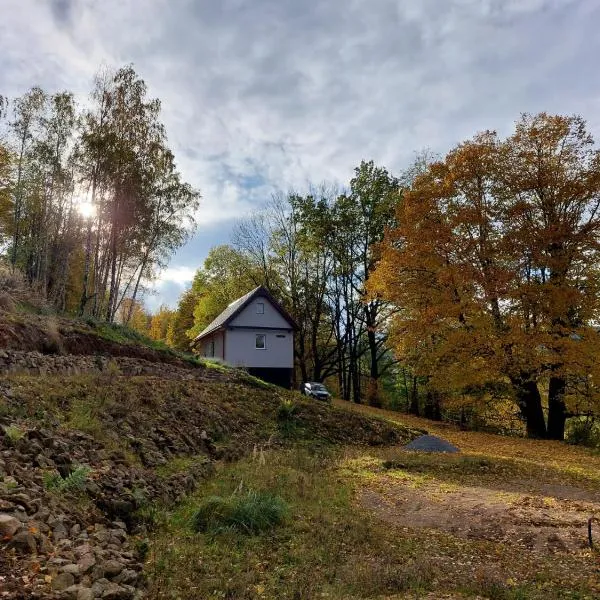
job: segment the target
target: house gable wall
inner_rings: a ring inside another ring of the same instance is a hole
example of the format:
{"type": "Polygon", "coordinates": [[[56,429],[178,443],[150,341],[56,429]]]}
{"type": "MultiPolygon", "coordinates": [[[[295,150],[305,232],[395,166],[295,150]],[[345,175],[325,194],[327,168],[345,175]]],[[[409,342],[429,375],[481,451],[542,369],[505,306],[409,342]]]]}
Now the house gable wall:
{"type": "Polygon", "coordinates": [[[257,296],[233,319],[227,324],[232,327],[261,327],[272,328],[291,329],[291,325],[271,303],[266,297],[257,296]],[[264,314],[257,314],[257,304],[264,304],[264,314]]]}

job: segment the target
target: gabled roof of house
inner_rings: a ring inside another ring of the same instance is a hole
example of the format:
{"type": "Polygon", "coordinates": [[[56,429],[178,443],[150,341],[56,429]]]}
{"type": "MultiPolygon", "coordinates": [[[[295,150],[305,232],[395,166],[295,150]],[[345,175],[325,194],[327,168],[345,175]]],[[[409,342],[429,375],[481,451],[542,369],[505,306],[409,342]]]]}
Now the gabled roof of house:
{"type": "Polygon", "coordinates": [[[264,286],[259,286],[243,296],[234,301],[203,330],[194,340],[195,342],[224,327],[230,322],[249,304],[257,297],[265,297],[289,324],[292,329],[298,329],[297,324],[291,316],[279,303],[264,286]]]}

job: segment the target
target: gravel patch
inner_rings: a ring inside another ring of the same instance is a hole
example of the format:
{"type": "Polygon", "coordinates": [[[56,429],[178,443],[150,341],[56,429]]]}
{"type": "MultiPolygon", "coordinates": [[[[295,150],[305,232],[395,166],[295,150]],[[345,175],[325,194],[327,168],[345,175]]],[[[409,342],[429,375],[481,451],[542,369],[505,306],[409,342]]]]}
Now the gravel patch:
{"type": "Polygon", "coordinates": [[[404,450],[429,452],[454,453],[460,452],[459,448],[439,437],[432,435],[422,435],[404,446],[404,450]]]}

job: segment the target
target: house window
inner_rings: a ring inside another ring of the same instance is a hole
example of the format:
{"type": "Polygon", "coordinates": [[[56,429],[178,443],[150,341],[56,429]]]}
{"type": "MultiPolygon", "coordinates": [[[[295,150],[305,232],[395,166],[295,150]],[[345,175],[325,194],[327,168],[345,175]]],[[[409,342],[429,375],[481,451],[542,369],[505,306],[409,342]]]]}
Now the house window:
{"type": "Polygon", "coordinates": [[[256,334],[255,343],[255,348],[258,349],[266,349],[266,335],[264,334],[256,334]]]}
{"type": "Polygon", "coordinates": [[[209,344],[208,355],[210,357],[214,357],[215,355],[215,344],[214,340],[211,340],[209,344]]]}
{"type": "Polygon", "coordinates": [[[257,303],[256,306],[256,310],[257,314],[264,314],[264,303],[257,303]]]}

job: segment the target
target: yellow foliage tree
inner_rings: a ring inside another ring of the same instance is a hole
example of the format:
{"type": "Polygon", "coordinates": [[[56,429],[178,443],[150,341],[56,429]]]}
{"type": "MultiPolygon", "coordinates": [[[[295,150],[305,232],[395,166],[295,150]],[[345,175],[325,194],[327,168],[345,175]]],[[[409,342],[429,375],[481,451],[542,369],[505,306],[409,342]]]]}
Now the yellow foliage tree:
{"type": "Polygon", "coordinates": [[[398,209],[398,226],[389,232],[382,247],[382,257],[371,282],[371,291],[394,303],[399,310],[393,321],[393,339],[397,353],[409,358],[420,375],[428,377],[431,388],[449,393],[465,393],[509,386],[531,436],[563,439],[566,417],[594,409],[600,374],[594,360],[600,341],[595,328],[600,312],[598,243],[600,227],[600,155],[581,118],[542,115],[523,115],[511,137],[501,141],[494,132],[485,132],[460,145],[417,177],[398,209]],[[548,382],[548,425],[545,418],[540,390],[542,382],[548,382]]]}
{"type": "Polygon", "coordinates": [[[174,311],[170,310],[166,305],[161,305],[155,314],[151,317],[149,329],[149,337],[155,340],[166,342],[167,340],[167,335],[169,324],[173,316],[174,311]]]}
{"type": "Polygon", "coordinates": [[[149,332],[151,318],[142,302],[128,298],[124,298],[119,307],[117,314],[118,322],[125,325],[143,335],[148,336],[149,332]]]}

